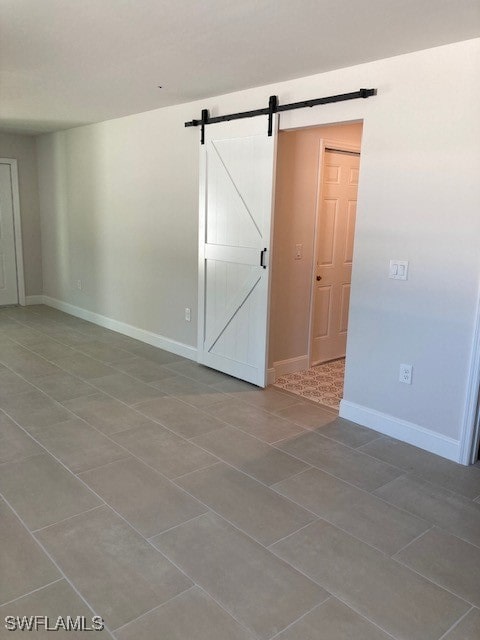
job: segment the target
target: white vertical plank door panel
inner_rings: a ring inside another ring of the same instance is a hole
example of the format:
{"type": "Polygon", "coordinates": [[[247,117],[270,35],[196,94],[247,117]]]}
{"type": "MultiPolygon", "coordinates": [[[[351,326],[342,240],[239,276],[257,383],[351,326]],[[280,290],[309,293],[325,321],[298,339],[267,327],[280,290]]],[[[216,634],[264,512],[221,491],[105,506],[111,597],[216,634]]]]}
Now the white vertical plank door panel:
{"type": "Polygon", "coordinates": [[[326,150],[324,154],[321,195],[317,219],[316,242],[316,265],[313,301],[314,306],[313,317],[311,364],[314,365],[345,356],[348,321],[350,291],[359,171],[360,156],[326,150]]]}
{"type": "Polygon", "coordinates": [[[205,143],[200,150],[199,257],[199,308],[198,359],[200,363],[262,387],[266,385],[271,237],[276,145],[276,134],[267,136],[267,116],[210,125],[205,128],[205,143]],[[265,248],[264,268],[260,265],[261,253],[265,248]]]}

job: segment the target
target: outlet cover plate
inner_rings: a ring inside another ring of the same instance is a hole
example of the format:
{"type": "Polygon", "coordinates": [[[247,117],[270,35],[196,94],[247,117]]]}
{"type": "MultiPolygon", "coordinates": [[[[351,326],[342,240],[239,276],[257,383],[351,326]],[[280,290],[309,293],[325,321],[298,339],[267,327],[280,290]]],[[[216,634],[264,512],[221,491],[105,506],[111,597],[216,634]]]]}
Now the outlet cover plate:
{"type": "Polygon", "coordinates": [[[409,279],[408,278],[408,270],[409,262],[402,260],[390,260],[389,271],[389,279],[405,280],[409,279]]]}
{"type": "Polygon", "coordinates": [[[410,364],[400,364],[399,379],[399,381],[405,384],[412,384],[412,374],[413,366],[410,364]]]}

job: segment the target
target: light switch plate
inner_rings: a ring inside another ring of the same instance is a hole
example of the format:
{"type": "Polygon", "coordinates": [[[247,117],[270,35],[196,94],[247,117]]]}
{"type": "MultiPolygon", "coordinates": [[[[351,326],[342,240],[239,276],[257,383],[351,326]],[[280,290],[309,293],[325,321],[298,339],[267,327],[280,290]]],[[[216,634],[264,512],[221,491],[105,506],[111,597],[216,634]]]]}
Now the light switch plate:
{"type": "Polygon", "coordinates": [[[388,277],[392,279],[403,280],[407,280],[408,276],[408,270],[409,262],[401,260],[390,260],[389,273],[388,277]]]}

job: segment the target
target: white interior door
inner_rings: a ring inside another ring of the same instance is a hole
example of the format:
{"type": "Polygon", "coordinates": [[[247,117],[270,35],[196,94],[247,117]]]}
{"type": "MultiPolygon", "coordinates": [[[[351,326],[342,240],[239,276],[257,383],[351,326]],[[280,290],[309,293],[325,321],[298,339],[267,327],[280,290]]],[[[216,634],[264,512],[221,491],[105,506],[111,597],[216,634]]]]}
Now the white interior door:
{"type": "Polygon", "coordinates": [[[317,218],[316,245],[316,267],[313,300],[313,324],[311,358],[312,365],[345,356],[348,321],[357,197],[360,155],[354,152],[338,152],[325,149],[322,171],[322,181],[317,218]]]}
{"type": "Polygon", "coordinates": [[[268,315],[271,230],[276,138],[267,136],[267,117],[257,117],[249,119],[215,124],[206,127],[204,144],[201,148],[199,249],[199,321],[198,362],[260,386],[266,385],[268,315]]]}
{"type": "Polygon", "coordinates": [[[19,303],[17,279],[17,266],[15,244],[15,231],[13,205],[13,191],[11,165],[0,163],[0,306],[15,304],[19,303]]]}

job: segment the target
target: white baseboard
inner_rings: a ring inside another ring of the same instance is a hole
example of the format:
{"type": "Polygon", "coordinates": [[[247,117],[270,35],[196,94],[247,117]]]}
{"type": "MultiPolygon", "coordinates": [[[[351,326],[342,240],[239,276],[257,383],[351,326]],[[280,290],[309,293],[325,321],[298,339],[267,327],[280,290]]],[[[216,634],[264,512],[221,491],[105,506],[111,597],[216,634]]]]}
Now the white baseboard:
{"type": "Polygon", "coordinates": [[[175,341],[166,337],[102,315],[76,306],[48,296],[41,296],[42,301],[34,304],[44,304],[65,312],[69,314],[80,318],[130,337],[178,355],[196,361],[197,359],[197,349],[189,345],[175,341]]]}
{"type": "Polygon", "coordinates": [[[273,363],[273,367],[275,378],[276,379],[284,375],[295,372],[305,370],[309,368],[309,359],[308,355],[306,355],[297,357],[275,362],[273,363]]]}
{"type": "Polygon", "coordinates": [[[25,297],[25,305],[39,305],[43,304],[44,299],[43,295],[31,295],[25,297]]]}
{"type": "Polygon", "coordinates": [[[366,427],[376,430],[381,433],[398,439],[425,450],[456,462],[461,462],[460,456],[461,450],[460,441],[437,433],[413,423],[395,417],[342,399],[340,406],[339,416],[366,427]]]}

